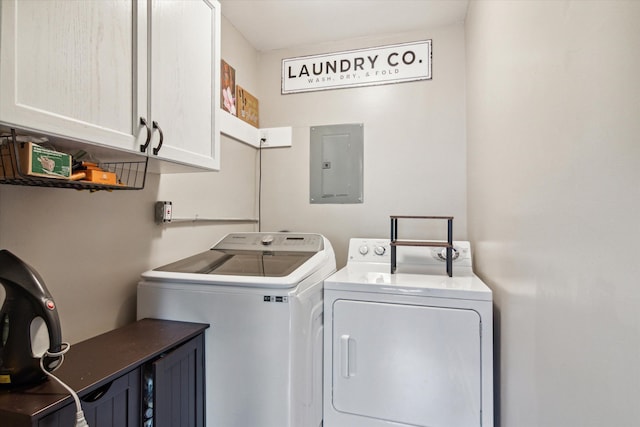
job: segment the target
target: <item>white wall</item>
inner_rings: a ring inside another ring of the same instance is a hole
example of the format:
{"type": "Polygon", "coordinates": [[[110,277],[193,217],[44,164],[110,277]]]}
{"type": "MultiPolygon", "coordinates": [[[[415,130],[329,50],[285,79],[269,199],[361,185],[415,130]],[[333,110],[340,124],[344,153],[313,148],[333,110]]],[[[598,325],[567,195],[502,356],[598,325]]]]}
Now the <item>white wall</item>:
{"type": "MultiPolygon", "coordinates": [[[[73,343],[134,321],[136,305],[136,284],[142,272],[208,248],[226,233],[239,230],[254,230],[254,224],[179,223],[168,225],[155,225],[153,211],[156,200],[171,200],[174,204],[174,216],[223,217],[256,217],[256,149],[222,136],[221,141],[221,172],[172,175],[148,175],[145,190],[88,193],[65,189],[38,188],[0,185],[0,248],[9,250],[29,264],[39,272],[56,301],[62,324],[63,339],[73,343]]],[[[256,87],[256,51],[223,19],[222,56],[238,68],[237,81],[248,89],[256,87]]],[[[0,292],[0,302],[5,298],[0,292]]]]}
{"type": "MultiPolygon", "coordinates": [[[[464,47],[464,32],[462,24],[388,38],[372,37],[339,43],[268,52],[260,54],[260,120],[263,127],[293,126],[293,147],[263,150],[263,192],[262,201],[263,229],[318,232],[327,236],[336,250],[338,266],[345,265],[349,237],[389,237],[389,215],[454,215],[454,238],[466,239],[466,181],[464,47]],[[433,80],[427,81],[286,95],[280,93],[281,59],[286,58],[420,40],[433,39],[433,80]],[[364,204],[309,204],[309,135],[311,126],[362,122],[364,126],[364,204]]],[[[400,235],[406,238],[446,238],[446,222],[419,224],[421,233],[411,229],[414,224],[400,222],[400,235]]]]}
{"type": "Polygon", "coordinates": [[[638,257],[640,194],[640,85],[637,74],[640,67],[640,1],[485,1],[470,3],[466,25],[467,61],[467,102],[469,235],[474,245],[476,270],[493,288],[499,324],[500,425],[507,427],[593,427],[638,425],[640,418],[640,314],[640,264],[638,257]]]}
{"type": "MultiPolygon", "coordinates": [[[[173,205],[173,216],[180,219],[191,218],[235,218],[248,219],[257,218],[257,202],[256,198],[257,184],[256,168],[258,156],[255,148],[221,135],[221,171],[189,174],[169,174],[161,176],[158,192],[158,200],[170,200],[173,205]]],[[[158,227],[156,237],[153,241],[151,255],[152,265],[162,265],[207,249],[220,238],[231,231],[257,231],[257,225],[248,223],[232,223],[182,222],[158,227]]],[[[236,83],[242,86],[251,93],[256,93],[258,82],[257,52],[223,16],[222,21],[222,59],[236,69],[236,83]]],[[[229,114],[223,111],[219,114],[229,114]]]]}
{"type": "Polygon", "coordinates": [[[150,175],[147,179],[146,189],[140,191],[100,192],[92,193],[73,190],[0,185],[0,248],[7,249],[38,271],[55,300],[62,323],[63,339],[72,343],[132,321],[135,313],[135,284],[140,273],[148,268],[151,238],[155,232],[151,209],[158,176],[150,175]]]}

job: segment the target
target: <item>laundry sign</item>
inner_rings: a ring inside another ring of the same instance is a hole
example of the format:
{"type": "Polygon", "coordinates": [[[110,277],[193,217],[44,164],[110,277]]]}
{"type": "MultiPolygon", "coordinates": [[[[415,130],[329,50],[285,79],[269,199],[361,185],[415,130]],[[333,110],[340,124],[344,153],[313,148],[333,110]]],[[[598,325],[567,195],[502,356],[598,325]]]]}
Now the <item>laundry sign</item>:
{"type": "Polygon", "coordinates": [[[282,61],[282,94],[287,94],[314,91],[405,82],[431,79],[432,45],[432,40],[420,41],[370,48],[284,59],[282,61]]]}

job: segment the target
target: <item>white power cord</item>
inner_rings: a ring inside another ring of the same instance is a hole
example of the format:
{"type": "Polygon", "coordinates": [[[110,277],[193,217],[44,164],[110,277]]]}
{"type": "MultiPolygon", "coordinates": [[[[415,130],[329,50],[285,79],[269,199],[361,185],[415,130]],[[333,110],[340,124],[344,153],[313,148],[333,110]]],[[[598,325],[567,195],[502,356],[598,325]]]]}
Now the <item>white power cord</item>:
{"type": "Polygon", "coordinates": [[[44,366],[44,361],[45,357],[60,358],[59,362],[57,364],[52,370],[59,368],[62,364],[64,360],[64,354],[67,353],[71,346],[67,343],[62,343],[61,347],[61,351],[52,353],[46,350],[40,359],[40,367],[45,374],[53,379],[66,389],[73,398],[76,406],[76,420],[75,427],[89,427],[84,415],[78,395],[74,390],[49,371],[44,366]]]}

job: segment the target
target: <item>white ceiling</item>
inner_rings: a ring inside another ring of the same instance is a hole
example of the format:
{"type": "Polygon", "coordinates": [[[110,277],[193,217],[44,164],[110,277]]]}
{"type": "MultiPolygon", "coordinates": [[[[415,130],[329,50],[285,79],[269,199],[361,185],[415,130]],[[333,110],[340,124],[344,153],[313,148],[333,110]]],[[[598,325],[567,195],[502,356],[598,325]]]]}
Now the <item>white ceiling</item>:
{"type": "Polygon", "coordinates": [[[247,40],[259,51],[263,51],[377,35],[396,34],[451,24],[464,21],[469,0],[221,0],[222,13],[247,40]]]}

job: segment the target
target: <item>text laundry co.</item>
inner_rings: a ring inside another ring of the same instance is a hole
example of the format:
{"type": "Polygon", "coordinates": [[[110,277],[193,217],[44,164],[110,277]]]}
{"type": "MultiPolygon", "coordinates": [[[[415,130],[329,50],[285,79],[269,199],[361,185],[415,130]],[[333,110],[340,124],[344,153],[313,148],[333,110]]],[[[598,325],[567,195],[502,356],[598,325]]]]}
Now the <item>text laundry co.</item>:
{"type": "Polygon", "coordinates": [[[375,48],[296,58],[284,59],[282,73],[282,94],[289,93],[357,86],[431,79],[431,39],[427,41],[408,43],[375,48]]]}

